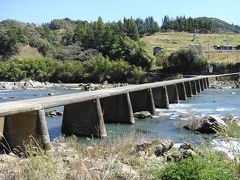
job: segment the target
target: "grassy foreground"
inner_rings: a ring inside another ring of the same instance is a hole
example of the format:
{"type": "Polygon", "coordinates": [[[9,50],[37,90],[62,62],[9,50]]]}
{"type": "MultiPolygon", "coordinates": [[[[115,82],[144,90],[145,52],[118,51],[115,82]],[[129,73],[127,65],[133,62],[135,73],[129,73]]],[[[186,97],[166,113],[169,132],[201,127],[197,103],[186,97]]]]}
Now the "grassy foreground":
{"type": "Polygon", "coordinates": [[[168,150],[163,154],[158,155],[152,150],[160,146],[161,139],[155,139],[150,142],[140,142],[141,138],[134,136],[112,140],[112,143],[107,144],[103,141],[100,143],[96,143],[92,140],[89,140],[89,145],[83,145],[78,142],[76,137],[71,137],[66,139],[62,142],[54,142],[54,150],[45,152],[35,147],[28,147],[26,158],[18,158],[12,154],[0,156],[2,164],[0,168],[0,178],[3,179],[87,179],[117,179],[121,180],[126,179],[151,179],[182,180],[231,179],[238,179],[240,174],[240,167],[239,163],[228,159],[220,153],[212,152],[207,150],[200,153],[194,153],[199,150],[189,151],[182,151],[174,149],[168,150]],[[179,158],[181,153],[183,158],[179,158]]]}
{"type": "Polygon", "coordinates": [[[216,45],[225,45],[229,44],[233,46],[234,47],[238,45],[240,45],[240,35],[238,34],[198,34],[194,35],[194,33],[180,32],[163,32],[161,33],[156,33],[150,36],[146,36],[141,39],[144,42],[150,47],[152,48],[156,47],[160,47],[164,48],[166,52],[176,51],[177,49],[188,48],[190,44],[197,44],[201,45],[202,49],[205,51],[211,51],[211,52],[212,53],[205,53],[205,54],[207,58],[210,63],[231,63],[240,62],[240,52],[213,52],[212,51],[214,51],[213,46],[216,45]]]}

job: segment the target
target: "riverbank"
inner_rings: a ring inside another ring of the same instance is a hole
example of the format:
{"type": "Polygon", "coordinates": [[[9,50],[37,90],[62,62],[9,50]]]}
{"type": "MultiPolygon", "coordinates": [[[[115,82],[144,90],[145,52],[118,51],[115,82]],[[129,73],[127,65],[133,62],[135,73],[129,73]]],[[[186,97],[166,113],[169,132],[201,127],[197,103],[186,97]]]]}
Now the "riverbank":
{"type": "Polygon", "coordinates": [[[103,84],[83,83],[58,83],[42,82],[30,80],[22,80],[24,81],[13,82],[1,81],[0,84],[0,90],[28,90],[45,89],[57,87],[62,87],[67,90],[89,91],[93,91],[102,89],[118,87],[126,86],[129,84],[125,83],[121,83],[109,84],[108,83],[106,80],[103,84]]]}
{"type": "MultiPolygon", "coordinates": [[[[239,139],[225,139],[213,138],[213,143],[218,144],[217,148],[218,152],[214,151],[215,148],[210,149],[209,143],[200,148],[194,139],[195,135],[188,132],[184,134],[187,130],[180,130],[176,128],[175,123],[188,118],[182,113],[183,109],[190,116],[189,109],[193,112],[199,112],[199,118],[204,113],[231,113],[239,109],[238,104],[239,91],[235,89],[210,89],[189,99],[178,104],[170,104],[170,109],[163,110],[159,110],[160,116],[142,120],[136,120],[136,124],[132,128],[139,132],[141,131],[151,135],[148,139],[153,137],[170,138],[173,140],[166,139],[146,141],[146,137],[137,136],[121,132],[125,135],[115,139],[111,139],[111,133],[118,134],[116,128],[130,128],[130,125],[110,125],[107,127],[108,133],[110,139],[104,139],[97,143],[95,140],[87,140],[88,144],[79,143],[75,137],[53,141],[54,149],[48,152],[44,152],[36,147],[28,147],[27,151],[27,155],[20,158],[11,153],[8,155],[3,155],[1,160],[3,170],[0,165],[0,171],[5,179],[39,179],[165,179],[170,179],[168,172],[175,176],[179,176],[180,171],[185,173],[192,172],[191,167],[202,167],[200,168],[195,168],[192,174],[188,174],[193,180],[195,175],[198,177],[194,179],[205,179],[198,174],[211,174],[211,179],[222,179],[231,175],[230,179],[237,179],[236,171],[238,162],[234,160],[236,156],[230,159],[228,155],[220,147],[223,145],[229,149],[233,148],[233,144],[239,143],[239,139]],[[193,156],[182,158],[183,154],[179,147],[185,143],[189,148],[186,153],[190,152],[193,156]],[[160,149],[165,149],[165,153],[155,153],[160,149]],[[212,162],[212,167],[207,166],[205,162],[212,162]],[[166,141],[169,146],[164,145],[159,141],[166,141]],[[192,139],[192,143],[185,140],[192,139]],[[169,116],[166,119],[161,116],[169,116]],[[224,169],[230,170],[227,173],[224,169]],[[231,103],[236,101],[236,105],[231,103]],[[186,136],[192,136],[187,139],[186,136]],[[191,144],[195,145],[194,149],[191,144]],[[220,177],[218,175],[221,170],[220,177]]],[[[58,119],[51,116],[49,122],[58,119]]],[[[239,149],[234,146],[237,153],[239,149]]]]}
{"type": "Polygon", "coordinates": [[[1,166],[0,167],[0,178],[5,179],[89,179],[93,180],[98,179],[119,179],[123,180],[134,179],[173,179],[177,177],[180,179],[202,179],[206,176],[211,179],[234,179],[240,176],[237,172],[238,166],[234,161],[230,160],[222,153],[211,151],[207,148],[203,150],[188,143],[177,144],[169,139],[154,139],[150,141],[143,140],[141,136],[133,135],[127,138],[112,139],[107,142],[103,141],[99,143],[89,139],[87,145],[79,144],[76,137],[70,137],[66,139],[56,140],[53,143],[53,150],[45,152],[35,146],[28,146],[27,150],[21,158],[11,153],[8,155],[0,155],[1,166]]]}

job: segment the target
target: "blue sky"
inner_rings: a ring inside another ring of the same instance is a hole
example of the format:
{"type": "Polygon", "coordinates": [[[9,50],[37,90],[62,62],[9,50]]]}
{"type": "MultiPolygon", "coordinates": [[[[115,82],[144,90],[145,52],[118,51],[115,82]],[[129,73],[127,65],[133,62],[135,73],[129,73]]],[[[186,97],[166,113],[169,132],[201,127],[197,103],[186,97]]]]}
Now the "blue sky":
{"type": "Polygon", "coordinates": [[[234,24],[240,25],[239,10],[240,4],[240,0],[183,0],[185,1],[177,0],[106,0],[0,0],[0,21],[7,19],[14,19],[20,21],[39,24],[49,22],[53,19],[63,18],[68,17],[74,20],[80,19],[81,20],[93,21],[97,20],[98,16],[101,16],[105,22],[121,20],[125,17],[131,17],[135,18],[139,17],[144,18],[148,16],[152,16],[161,24],[163,16],[166,15],[173,17],[185,15],[187,17],[199,17],[204,16],[211,17],[215,17],[234,24]]]}

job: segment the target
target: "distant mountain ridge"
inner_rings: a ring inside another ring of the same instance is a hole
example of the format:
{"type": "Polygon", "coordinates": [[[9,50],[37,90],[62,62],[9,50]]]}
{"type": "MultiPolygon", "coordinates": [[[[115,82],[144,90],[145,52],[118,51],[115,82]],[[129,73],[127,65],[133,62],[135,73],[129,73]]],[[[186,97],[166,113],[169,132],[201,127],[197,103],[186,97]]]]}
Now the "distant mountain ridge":
{"type": "Polygon", "coordinates": [[[207,17],[197,17],[199,18],[195,18],[206,22],[212,22],[214,29],[216,32],[221,33],[231,32],[236,33],[240,33],[240,26],[232,24],[230,24],[222,20],[217,18],[207,17]]]}
{"type": "MultiPolygon", "coordinates": [[[[58,59],[62,61],[74,59],[82,62],[99,54],[103,54],[104,56],[108,56],[113,59],[122,58],[121,51],[118,50],[118,47],[127,46],[135,43],[137,46],[133,45],[129,48],[138,47],[140,36],[150,35],[160,31],[188,32],[192,33],[196,32],[204,34],[213,33],[240,33],[240,26],[231,24],[216,18],[202,17],[196,18],[176,17],[175,19],[165,16],[161,28],[158,24],[151,16],[144,19],[139,18],[135,19],[131,18],[131,19],[124,18],[123,21],[104,23],[100,16],[96,22],[89,22],[82,20],[72,20],[68,18],[60,19],[55,19],[48,23],[40,25],[36,25],[32,23],[27,23],[8,19],[0,22],[0,61],[11,59],[12,56],[30,54],[38,56],[50,57],[58,59]],[[132,42],[129,44],[124,41],[132,42]]],[[[139,50],[135,52],[141,54],[139,50]]]]}

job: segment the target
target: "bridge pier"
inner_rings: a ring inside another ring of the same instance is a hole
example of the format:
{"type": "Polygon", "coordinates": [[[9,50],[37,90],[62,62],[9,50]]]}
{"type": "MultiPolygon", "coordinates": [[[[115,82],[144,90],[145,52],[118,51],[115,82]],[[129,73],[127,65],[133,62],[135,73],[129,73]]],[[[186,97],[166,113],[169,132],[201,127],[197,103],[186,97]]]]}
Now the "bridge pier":
{"type": "Polygon", "coordinates": [[[162,86],[164,87],[153,88],[152,90],[155,104],[156,109],[157,108],[167,108],[168,110],[169,106],[169,100],[166,86],[162,86]]]}
{"type": "Polygon", "coordinates": [[[172,84],[174,85],[168,85],[167,88],[168,95],[169,99],[169,103],[178,103],[179,101],[179,97],[177,88],[176,84],[172,84]]]}
{"type": "Polygon", "coordinates": [[[64,112],[62,124],[62,130],[61,128],[62,133],[69,135],[75,134],[76,135],[92,136],[97,137],[103,137],[107,136],[101,106],[100,101],[99,99],[95,99],[74,104],[65,105],[64,108],[64,112]]]}
{"type": "Polygon", "coordinates": [[[203,79],[204,87],[206,89],[208,89],[206,78],[203,79]]]}
{"type": "Polygon", "coordinates": [[[4,117],[0,117],[0,140],[1,146],[0,144],[0,149],[2,149],[2,143],[4,143],[4,138],[3,134],[4,130],[4,120],[5,118],[4,117]]]}
{"type": "Polygon", "coordinates": [[[203,92],[206,88],[205,80],[204,79],[200,79],[201,85],[203,90],[203,92]]]}
{"type": "Polygon", "coordinates": [[[199,79],[199,82],[201,91],[204,91],[204,87],[202,79],[199,79]]]}
{"type": "Polygon", "coordinates": [[[209,78],[206,78],[207,88],[209,88],[210,87],[209,78]]]}
{"type": "Polygon", "coordinates": [[[207,80],[208,82],[208,78],[204,78],[204,80],[206,88],[207,90],[209,88],[208,84],[207,80]]]}
{"type": "Polygon", "coordinates": [[[45,149],[50,149],[51,145],[47,127],[44,110],[38,110],[40,111],[29,112],[6,116],[4,122],[3,134],[7,142],[3,143],[5,144],[7,143],[6,147],[10,146],[11,149],[18,147],[19,147],[23,150],[25,149],[25,145],[31,143],[29,144],[33,144],[38,143],[39,146],[45,149]]]}
{"type": "Polygon", "coordinates": [[[196,81],[192,81],[190,82],[192,89],[192,93],[193,95],[197,95],[197,92],[196,81]]]}
{"type": "Polygon", "coordinates": [[[190,81],[186,81],[188,82],[184,82],[186,90],[187,97],[192,97],[193,95],[193,91],[192,86],[190,81]]]}
{"type": "Polygon", "coordinates": [[[101,99],[100,98],[104,121],[106,122],[125,123],[134,124],[135,122],[134,116],[133,113],[132,106],[130,98],[129,93],[125,94],[124,94],[108,97],[101,99]]]}
{"type": "Polygon", "coordinates": [[[150,89],[143,90],[139,91],[130,92],[130,97],[132,105],[133,112],[145,111],[149,111],[152,114],[156,113],[155,112],[155,106],[154,99],[151,87],[150,89]]]}
{"type": "Polygon", "coordinates": [[[196,82],[197,92],[197,93],[201,93],[201,88],[200,81],[198,80],[194,81],[196,82]]]}
{"type": "Polygon", "coordinates": [[[177,87],[179,98],[179,100],[187,100],[187,97],[185,85],[184,83],[179,83],[178,82],[177,87]]]}

